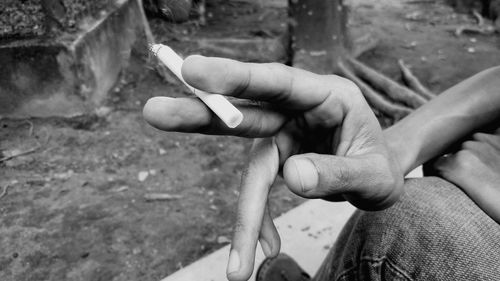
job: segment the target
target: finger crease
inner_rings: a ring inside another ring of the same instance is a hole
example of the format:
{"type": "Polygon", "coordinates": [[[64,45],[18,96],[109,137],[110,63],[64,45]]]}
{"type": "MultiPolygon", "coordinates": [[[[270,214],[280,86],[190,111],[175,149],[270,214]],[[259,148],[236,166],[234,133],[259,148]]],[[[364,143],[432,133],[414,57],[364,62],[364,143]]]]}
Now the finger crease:
{"type": "Polygon", "coordinates": [[[238,86],[234,91],[234,93],[232,94],[234,97],[238,97],[242,95],[248,89],[251,84],[252,78],[252,69],[251,71],[252,66],[251,65],[247,72],[246,79],[246,81],[238,86]]]}

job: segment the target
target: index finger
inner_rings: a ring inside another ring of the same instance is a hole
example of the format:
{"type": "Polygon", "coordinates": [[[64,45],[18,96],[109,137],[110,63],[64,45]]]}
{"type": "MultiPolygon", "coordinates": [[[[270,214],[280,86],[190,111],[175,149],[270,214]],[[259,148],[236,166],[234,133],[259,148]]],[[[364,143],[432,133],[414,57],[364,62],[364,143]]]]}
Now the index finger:
{"type": "MultiPolygon", "coordinates": [[[[328,79],[328,83],[323,76],[303,70],[276,63],[246,63],[224,58],[206,57],[196,55],[186,58],[182,67],[182,75],[187,83],[204,91],[246,99],[258,100],[282,104],[290,109],[307,110],[323,102],[328,97],[330,84],[335,81],[328,79]]],[[[331,78],[343,79],[332,75],[331,78]]]]}

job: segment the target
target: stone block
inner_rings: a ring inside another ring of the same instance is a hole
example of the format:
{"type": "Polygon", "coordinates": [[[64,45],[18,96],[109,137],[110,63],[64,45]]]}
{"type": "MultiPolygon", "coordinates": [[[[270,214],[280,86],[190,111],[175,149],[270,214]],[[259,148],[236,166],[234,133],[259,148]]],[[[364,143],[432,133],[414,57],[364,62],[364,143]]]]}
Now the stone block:
{"type": "Polygon", "coordinates": [[[114,85],[121,72],[127,68],[129,59],[133,56],[145,57],[147,53],[147,40],[150,36],[149,29],[142,7],[142,0],[115,0],[113,8],[81,26],[79,31],[72,33],[62,33],[56,37],[9,40],[0,40],[0,110],[0,117],[25,118],[23,117],[74,116],[92,112],[105,98],[108,92],[114,85]]]}

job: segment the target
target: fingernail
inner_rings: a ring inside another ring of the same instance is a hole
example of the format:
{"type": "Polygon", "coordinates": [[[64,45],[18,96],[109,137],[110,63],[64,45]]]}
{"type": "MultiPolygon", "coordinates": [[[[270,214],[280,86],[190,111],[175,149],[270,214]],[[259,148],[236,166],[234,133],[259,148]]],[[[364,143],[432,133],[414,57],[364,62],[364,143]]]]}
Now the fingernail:
{"type": "Polygon", "coordinates": [[[237,251],[233,249],[230,253],[229,258],[227,269],[227,274],[230,274],[239,270],[240,266],[240,259],[239,255],[237,251]]]}
{"type": "Polygon", "coordinates": [[[272,253],[272,249],[267,241],[266,241],[262,239],[260,240],[259,240],[261,247],[266,257],[270,257],[272,253]]]}
{"type": "Polygon", "coordinates": [[[306,192],[313,189],[317,187],[319,179],[317,170],[314,164],[310,160],[302,158],[292,159],[293,163],[295,167],[296,171],[302,191],[306,192]]]}

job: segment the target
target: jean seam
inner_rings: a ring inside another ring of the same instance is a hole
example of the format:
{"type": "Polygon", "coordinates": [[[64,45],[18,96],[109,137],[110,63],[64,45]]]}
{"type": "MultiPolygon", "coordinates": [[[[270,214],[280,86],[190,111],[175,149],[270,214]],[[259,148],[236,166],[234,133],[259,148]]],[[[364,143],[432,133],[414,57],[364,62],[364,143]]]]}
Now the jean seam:
{"type": "MultiPolygon", "coordinates": [[[[363,261],[374,264],[379,264],[384,262],[385,261],[388,266],[394,273],[407,280],[408,281],[414,281],[414,279],[409,276],[406,272],[406,271],[401,268],[394,262],[392,260],[385,256],[379,258],[367,257],[360,257],[360,261],[363,261]]],[[[342,278],[352,271],[359,267],[359,264],[355,264],[355,265],[349,268],[344,270],[336,279],[336,281],[340,280],[342,278]]]]}
{"type": "Polygon", "coordinates": [[[385,256],[378,258],[368,257],[364,256],[366,257],[361,257],[360,261],[366,261],[370,263],[382,263],[385,261],[389,268],[390,268],[397,274],[409,281],[414,281],[406,272],[405,270],[401,268],[394,262],[389,258],[385,256]]]}
{"type": "Polygon", "coordinates": [[[342,271],[342,273],[334,280],[338,281],[346,275],[355,269],[358,268],[358,265],[355,265],[351,267],[342,271]]]}

